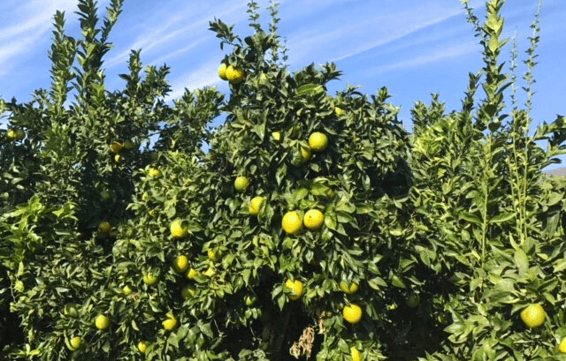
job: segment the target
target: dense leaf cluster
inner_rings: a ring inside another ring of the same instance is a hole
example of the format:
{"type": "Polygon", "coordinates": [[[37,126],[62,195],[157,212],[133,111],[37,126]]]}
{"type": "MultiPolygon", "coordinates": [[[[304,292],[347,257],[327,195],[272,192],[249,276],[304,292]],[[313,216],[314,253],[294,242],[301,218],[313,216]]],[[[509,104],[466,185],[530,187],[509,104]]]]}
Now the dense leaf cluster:
{"type": "Polygon", "coordinates": [[[168,67],[142,66],[140,51],[132,51],[123,90],[107,91],[102,59],[110,48],[109,35],[120,14],[123,0],[111,0],[101,27],[93,0],[77,1],[82,38],[76,39],[65,34],[63,13],[56,13],[51,52],[51,90],[37,90],[31,103],[0,100],[0,113],[7,115],[9,129],[0,135],[0,359],[83,360],[288,360],[308,356],[321,360],[503,360],[561,360],[558,344],[566,337],[565,298],[566,181],[541,173],[565,148],[566,118],[562,116],[529,134],[539,26],[536,14],[527,61],[525,110],[516,103],[516,49],[508,73],[500,59],[507,40],[502,38],[504,0],[488,0],[485,23],[462,1],[483,49],[484,68],[471,76],[461,110],[448,112],[436,94],[429,105],[417,101],[413,110],[414,133],[404,130],[386,87],[369,96],[351,86],[331,96],[326,85],[342,75],[334,64],[310,65],[293,72],[286,65],[286,50],[278,33],[277,3],[271,2],[269,29],[261,27],[258,3],[247,4],[252,34],[241,39],[228,24],[216,19],[209,24],[229,53],[218,61],[245,74],[241,81],[231,81],[228,99],[213,87],[187,91],[170,105],[166,103],[168,67]],[[294,211],[302,218],[313,208],[325,215],[321,229],[288,234],[283,230],[284,214],[294,211]],[[520,313],[529,304],[541,304],[547,315],[543,326],[530,329],[522,323],[520,313]],[[349,304],[361,307],[360,322],[350,323],[342,312],[349,304]],[[314,132],[326,134],[328,145],[318,152],[308,141],[314,132]],[[249,209],[255,196],[263,199],[255,215],[249,209]],[[222,114],[226,122],[217,128],[209,125],[222,114]],[[249,182],[235,188],[235,179],[243,177],[249,182]]]}

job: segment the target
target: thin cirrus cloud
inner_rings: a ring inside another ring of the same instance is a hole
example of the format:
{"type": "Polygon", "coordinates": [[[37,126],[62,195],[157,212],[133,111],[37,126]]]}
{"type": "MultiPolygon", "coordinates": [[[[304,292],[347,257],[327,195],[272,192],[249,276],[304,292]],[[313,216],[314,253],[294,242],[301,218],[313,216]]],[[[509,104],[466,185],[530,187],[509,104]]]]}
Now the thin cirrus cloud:
{"type": "MultiPolygon", "coordinates": [[[[42,40],[46,38],[47,34],[53,29],[53,16],[57,10],[69,13],[76,10],[76,0],[53,0],[49,1],[37,0],[31,1],[7,1],[0,5],[0,16],[5,25],[1,27],[0,36],[0,75],[6,74],[18,64],[18,58],[27,54],[42,40]],[[25,14],[25,18],[21,15],[25,14]]],[[[105,0],[100,2],[101,6],[110,0],[105,0]]]]}
{"type": "MultiPolygon", "coordinates": [[[[136,31],[135,41],[124,44],[120,48],[126,49],[108,60],[106,64],[111,67],[126,61],[131,49],[141,49],[144,55],[148,56],[152,64],[158,64],[171,58],[180,56],[203,42],[207,35],[209,22],[216,17],[223,17],[232,14],[239,14],[238,21],[242,21],[246,18],[239,15],[245,14],[246,5],[242,2],[235,5],[217,6],[203,6],[195,12],[194,2],[172,2],[170,12],[156,17],[153,23],[143,28],[134,27],[136,31]],[[166,17],[167,21],[158,21],[166,17]],[[184,46],[178,44],[189,44],[184,46]]],[[[135,20],[137,16],[133,15],[131,20],[135,20]]]]}

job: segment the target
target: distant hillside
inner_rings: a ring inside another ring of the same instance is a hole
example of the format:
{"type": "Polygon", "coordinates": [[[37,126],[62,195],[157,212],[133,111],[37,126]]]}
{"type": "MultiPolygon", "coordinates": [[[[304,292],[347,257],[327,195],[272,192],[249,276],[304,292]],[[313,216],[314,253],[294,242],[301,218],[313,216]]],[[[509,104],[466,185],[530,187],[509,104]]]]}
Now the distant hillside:
{"type": "Polygon", "coordinates": [[[562,176],[566,176],[566,167],[562,168],[561,168],[545,171],[546,174],[553,175],[562,176]]]}

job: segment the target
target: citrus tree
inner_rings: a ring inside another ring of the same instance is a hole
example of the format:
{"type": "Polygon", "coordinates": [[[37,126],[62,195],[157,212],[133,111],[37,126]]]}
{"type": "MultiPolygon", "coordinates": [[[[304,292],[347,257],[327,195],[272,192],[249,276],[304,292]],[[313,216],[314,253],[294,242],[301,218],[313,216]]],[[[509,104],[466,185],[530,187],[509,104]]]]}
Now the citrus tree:
{"type": "MultiPolygon", "coordinates": [[[[283,360],[316,355],[319,360],[382,359],[385,341],[378,335],[384,333],[394,308],[408,309],[404,297],[412,292],[413,266],[405,253],[399,216],[403,212],[410,181],[407,163],[408,135],[397,119],[398,109],[388,102],[389,95],[384,87],[371,97],[349,88],[332,96],[326,92],[326,84],[340,75],[333,64],[311,65],[292,73],[284,63],[285,51],[277,34],[276,4],[272,4],[268,31],[260,26],[256,3],[248,4],[253,34],[243,39],[234,34],[231,27],[218,20],[211,23],[211,28],[232,51],[219,61],[218,77],[230,83],[230,98],[222,107],[227,122],[205,136],[210,148],[205,155],[188,149],[160,152],[153,169],[145,170],[131,207],[137,215],[119,229],[120,237],[114,248],[116,267],[121,271],[119,286],[127,286],[127,307],[112,309],[113,333],[133,335],[139,358],[164,359],[171,357],[194,360],[283,360]]],[[[131,349],[118,338],[114,346],[131,349]]]]}
{"type": "MultiPolygon", "coordinates": [[[[37,90],[31,103],[1,102],[8,118],[8,132],[2,134],[0,149],[2,157],[0,236],[2,240],[1,259],[2,304],[2,354],[13,358],[53,360],[82,359],[116,359],[122,350],[113,346],[111,333],[103,333],[113,321],[109,316],[114,308],[123,306],[116,303],[118,293],[112,280],[118,276],[112,256],[119,225],[134,216],[134,212],[128,208],[143,169],[157,159],[155,147],[149,149],[150,137],[154,137],[160,148],[198,148],[200,141],[192,133],[202,132],[216,107],[207,105],[193,111],[200,95],[187,92],[172,108],[162,100],[170,89],[166,79],[168,67],[142,67],[139,51],[132,51],[129,61],[129,73],[120,76],[127,82],[123,90],[112,91],[106,90],[103,58],[110,48],[109,35],[121,11],[123,0],[111,1],[100,27],[95,1],[85,0],[77,2],[82,39],[76,39],[65,34],[63,13],[57,12],[54,18],[54,38],[50,53],[52,82],[51,90],[37,90]],[[18,315],[20,322],[7,309],[8,301],[10,311],[18,315]]],[[[203,103],[218,101],[222,97],[213,91],[203,91],[203,103]]]]}
{"type": "Polygon", "coordinates": [[[447,114],[437,95],[429,106],[418,102],[413,111],[415,132],[411,137],[402,127],[385,87],[368,96],[351,87],[330,95],[326,86],[341,75],[333,63],[290,70],[278,30],[277,3],[271,2],[268,29],[260,24],[258,4],[249,2],[251,35],[242,38],[219,19],[209,23],[228,53],[218,63],[218,77],[229,83],[229,99],[211,87],[188,92],[168,106],[163,99],[169,90],[166,67],[142,67],[139,51],[132,51],[124,90],[107,91],[102,60],[110,47],[109,34],[121,11],[122,0],[111,1],[101,27],[94,0],[78,1],[82,39],[65,36],[63,14],[57,12],[52,50],[52,89],[36,91],[31,103],[0,102],[9,124],[0,138],[0,159],[3,175],[0,181],[0,301],[3,354],[9,359],[76,360],[285,360],[315,357],[319,360],[553,360],[566,350],[563,301],[565,211],[563,179],[545,177],[540,171],[564,150],[564,117],[540,126],[533,136],[528,134],[539,21],[535,19],[527,63],[525,109],[518,109],[515,90],[516,53],[508,76],[499,58],[504,46],[502,0],[489,0],[484,24],[463,1],[483,47],[485,67],[471,78],[462,109],[447,114]],[[511,88],[512,111],[505,113],[506,92],[511,88]],[[210,122],[224,114],[226,122],[215,129],[210,122]],[[481,86],[486,96],[477,103],[475,94],[481,86]],[[546,151],[536,142],[549,141],[546,151]]]}
{"type": "Polygon", "coordinates": [[[566,343],[560,344],[566,335],[563,305],[564,296],[564,239],[565,233],[564,182],[542,175],[542,169],[557,161],[553,158],[563,153],[566,138],[565,117],[559,116],[550,124],[543,123],[530,136],[533,78],[539,30],[539,13],[532,25],[533,32],[527,52],[525,82],[526,101],[523,109],[519,106],[516,86],[517,52],[513,47],[510,72],[506,73],[500,54],[508,40],[501,37],[504,21],[501,11],[505,1],[494,0],[486,2],[486,19],[481,23],[467,3],[463,2],[483,48],[484,67],[478,74],[470,74],[470,84],[461,110],[447,113],[436,95],[431,104],[418,103],[412,112],[415,126],[411,164],[415,182],[410,195],[416,209],[411,222],[413,244],[430,273],[421,281],[438,285],[422,294],[423,305],[443,326],[447,336],[440,339],[434,351],[419,358],[429,360],[563,360],[566,343]],[[476,101],[476,91],[481,88],[484,92],[483,99],[476,101]],[[547,141],[547,150],[538,144],[547,141]],[[511,101],[511,109],[504,104],[511,101]]]}

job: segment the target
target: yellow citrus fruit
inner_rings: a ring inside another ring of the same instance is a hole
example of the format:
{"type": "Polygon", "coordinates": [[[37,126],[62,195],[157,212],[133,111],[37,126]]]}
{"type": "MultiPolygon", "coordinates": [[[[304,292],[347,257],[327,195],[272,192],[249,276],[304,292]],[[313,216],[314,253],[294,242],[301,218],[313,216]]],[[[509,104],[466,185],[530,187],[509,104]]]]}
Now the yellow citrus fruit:
{"type": "Polygon", "coordinates": [[[263,197],[257,196],[252,199],[249,207],[249,211],[250,215],[258,215],[260,210],[261,204],[264,202],[265,198],[263,197]]]}
{"type": "Polygon", "coordinates": [[[309,145],[313,152],[320,152],[326,149],[328,145],[328,140],[327,136],[323,133],[319,132],[315,132],[310,135],[309,140],[309,145]]]}
{"type": "Polygon", "coordinates": [[[124,294],[129,295],[133,292],[131,288],[127,285],[125,286],[124,286],[122,290],[123,290],[124,294]]]}
{"type": "Polygon", "coordinates": [[[154,276],[156,275],[149,273],[147,273],[143,275],[143,282],[148,285],[151,286],[156,284],[158,280],[157,276],[154,276]]]}
{"type": "Polygon", "coordinates": [[[70,350],[73,351],[77,350],[80,346],[82,341],[80,337],[74,337],[70,340],[69,344],[70,346],[70,350]]]}
{"type": "Polygon", "coordinates": [[[345,114],[344,113],[343,109],[342,109],[339,107],[335,107],[335,113],[337,116],[341,116],[345,114]]]}
{"type": "Polygon", "coordinates": [[[360,351],[355,348],[357,347],[352,347],[350,348],[351,356],[352,361],[360,361],[362,360],[360,351]]]}
{"type": "Polygon", "coordinates": [[[341,282],[340,283],[340,288],[344,293],[349,294],[354,294],[358,289],[358,285],[354,283],[348,284],[347,282],[343,281],[341,282]]]}
{"type": "Polygon", "coordinates": [[[235,67],[231,65],[227,67],[226,72],[226,76],[227,80],[231,83],[236,84],[240,83],[244,78],[244,71],[243,69],[239,67],[235,67]]]}
{"type": "Polygon", "coordinates": [[[538,326],[542,325],[545,319],[546,314],[543,308],[540,304],[531,304],[521,312],[521,318],[527,327],[532,328],[538,327],[538,326]]]}
{"type": "Polygon", "coordinates": [[[303,283],[299,280],[294,280],[288,279],[285,284],[286,288],[291,289],[293,293],[289,294],[288,297],[292,300],[296,300],[300,298],[303,294],[304,292],[303,283]]]}
{"type": "Polygon", "coordinates": [[[112,153],[118,153],[122,150],[123,146],[124,145],[118,142],[114,142],[109,146],[112,153]]]}
{"type": "Polygon", "coordinates": [[[193,298],[196,293],[196,289],[194,286],[190,285],[188,285],[183,288],[181,292],[183,299],[193,298]]]}
{"type": "Polygon", "coordinates": [[[354,324],[358,323],[361,319],[362,315],[362,311],[360,307],[358,305],[354,304],[349,304],[344,307],[343,312],[343,316],[346,321],[352,324],[354,324]]]}
{"type": "Polygon", "coordinates": [[[174,260],[173,265],[174,270],[180,273],[181,273],[187,270],[189,266],[187,257],[183,255],[182,255],[180,256],[179,256],[174,260]]]}
{"type": "Polygon", "coordinates": [[[210,277],[212,277],[215,273],[215,271],[213,267],[209,267],[205,272],[205,276],[210,277]]]}
{"type": "Polygon", "coordinates": [[[188,279],[192,279],[196,278],[197,274],[198,276],[198,271],[192,268],[187,272],[186,276],[188,279]]]}
{"type": "Polygon", "coordinates": [[[137,346],[138,346],[138,350],[142,353],[145,353],[147,348],[147,343],[144,341],[140,341],[137,346]]]}
{"type": "Polygon", "coordinates": [[[244,176],[238,176],[235,180],[234,185],[235,189],[240,192],[242,192],[249,186],[249,182],[250,183],[248,178],[244,176]]]}
{"type": "Polygon", "coordinates": [[[179,238],[183,237],[188,233],[187,229],[182,226],[182,220],[178,219],[172,222],[170,226],[170,230],[173,237],[179,238]]]}
{"type": "Polygon", "coordinates": [[[303,223],[299,215],[296,211],[290,211],[285,214],[282,220],[282,225],[283,229],[287,234],[294,235],[298,234],[302,229],[303,223]]]}
{"type": "Polygon", "coordinates": [[[95,326],[100,330],[106,330],[110,327],[111,323],[110,318],[102,314],[99,314],[96,319],[95,322],[95,326]]]}
{"type": "Polygon", "coordinates": [[[221,63],[221,64],[218,69],[218,76],[223,80],[228,80],[226,76],[226,73],[227,67],[226,63],[221,63]]]}
{"type": "Polygon", "coordinates": [[[315,209],[310,209],[312,210],[307,211],[304,216],[304,224],[306,228],[312,231],[317,230],[321,228],[324,222],[324,217],[323,213],[319,210],[315,209]]]}
{"type": "Polygon", "coordinates": [[[274,132],[273,131],[271,135],[274,142],[279,143],[281,140],[281,132],[277,131],[274,132]]]}
{"type": "Polygon", "coordinates": [[[564,338],[563,338],[559,346],[559,351],[563,353],[566,353],[566,337],[564,338]]]}
{"type": "Polygon", "coordinates": [[[114,157],[115,162],[118,163],[122,161],[123,159],[122,155],[118,154],[117,153],[114,157]]]}
{"type": "Polygon", "coordinates": [[[159,177],[161,174],[160,170],[154,168],[150,168],[148,174],[150,177],[155,178],[159,177]]]}
{"type": "Polygon", "coordinates": [[[222,256],[222,252],[219,250],[214,250],[210,249],[209,251],[208,249],[208,258],[214,262],[215,262],[220,260],[222,256]]]}
{"type": "Polygon", "coordinates": [[[301,151],[302,162],[305,162],[311,159],[312,153],[310,147],[301,147],[300,151],[301,151]]]}
{"type": "Polygon", "coordinates": [[[162,322],[162,324],[165,330],[171,331],[172,330],[177,326],[177,320],[171,315],[170,314],[166,320],[162,322]]]}
{"type": "Polygon", "coordinates": [[[106,233],[110,232],[110,231],[112,227],[110,223],[106,221],[102,221],[104,222],[100,222],[98,226],[98,230],[102,233],[106,233]]]}

